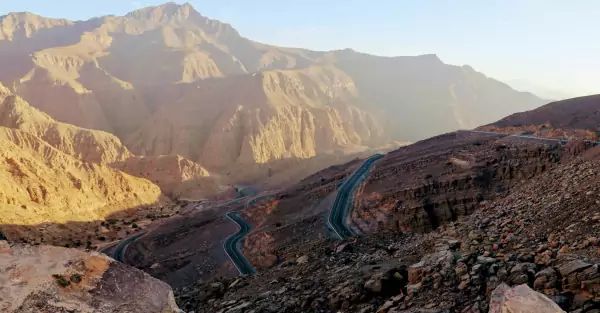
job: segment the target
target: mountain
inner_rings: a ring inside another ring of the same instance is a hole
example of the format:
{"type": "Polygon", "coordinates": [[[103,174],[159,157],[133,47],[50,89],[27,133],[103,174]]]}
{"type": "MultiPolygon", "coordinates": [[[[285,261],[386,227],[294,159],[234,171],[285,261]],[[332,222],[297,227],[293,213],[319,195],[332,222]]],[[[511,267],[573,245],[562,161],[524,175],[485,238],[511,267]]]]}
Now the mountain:
{"type": "Polygon", "coordinates": [[[535,83],[526,79],[510,79],[512,80],[506,81],[510,86],[517,90],[522,91],[528,91],[546,99],[561,100],[576,97],[578,94],[562,90],[561,90],[535,83]]]}
{"type": "Polygon", "coordinates": [[[78,22],[45,18],[27,13],[15,13],[0,17],[3,33],[0,42],[0,81],[35,107],[60,121],[83,127],[103,130],[115,134],[134,154],[151,156],[178,154],[202,165],[212,172],[229,174],[231,182],[265,179],[265,175],[249,177],[245,170],[249,165],[266,164],[284,160],[307,160],[316,156],[346,154],[376,148],[394,141],[414,141],[441,132],[480,125],[517,111],[522,111],[542,104],[542,100],[530,94],[519,92],[468,67],[446,65],[434,55],[389,58],[369,55],[349,50],[324,52],[280,47],[259,43],[243,37],[229,25],[203,16],[190,5],[168,4],[135,11],[124,16],[106,16],[78,22]]]}
{"type": "Polygon", "coordinates": [[[101,161],[112,161],[122,159],[128,155],[128,151],[119,145],[119,141],[111,135],[104,133],[96,133],[55,122],[46,115],[28,106],[21,98],[8,94],[4,87],[0,99],[0,143],[2,147],[1,172],[2,195],[0,199],[2,206],[1,224],[29,225],[47,222],[85,221],[99,219],[115,211],[154,203],[160,200],[161,193],[159,188],[146,180],[134,177],[109,167],[101,161]]]}
{"type": "MultiPolygon", "coordinates": [[[[164,205],[172,198],[182,197],[195,199],[209,197],[227,191],[212,174],[196,163],[177,155],[143,157],[132,154],[117,137],[102,131],[86,129],[56,121],[46,114],[30,106],[26,101],[10,92],[7,88],[0,85],[0,168],[0,198],[1,210],[0,223],[3,233],[13,240],[29,237],[29,231],[39,231],[43,234],[54,233],[60,238],[60,231],[45,227],[36,230],[19,227],[47,224],[81,223],[103,220],[115,214],[131,209],[139,209],[152,205],[164,205]]],[[[79,230],[86,231],[87,226],[81,224],[79,230]]],[[[64,231],[69,227],[63,226],[64,231]]]]}
{"type": "MultiPolygon", "coordinates": [[[[334,312],[484,312],[533,303],[540,311],[565,312],[596,310],[599,293],[600,214],[597,210],[600,175],[600,148],[573,132],[567,142],[520,134],[520,130],[507,128],[495,133],[476,131],[456,131],[432,137],[390,152],[375,161],[369,171],[357,171],[367,161],[359,159],[324,169],[288,188],[201,211],[192,212],[183,218],[164,223],[130,246],[127,261],[176,287],[175,295],[182,308],[199,312],[226,311],[240,304],[249,310],[299,312],[313,311],[334,312]],[[239,249],[259,274],[240,277],[222,249],[213,244],[231,237],[234,225],[222,213],[236,211],[250,229],[239,249]],[[344,238],[332,228],[334,212],[346,198],[348,215],[344,222],[353,234],[344,238]],[[192,238],[205,244],[186,245],[192,238]],[[344,187],[357,181],[353,188],[344,187]]],[[[592,113],[599,107],[594,96],[552,104],[502,120],[495,124],[511,127],[545,124],[550,128],[585,130],[600,123],[600,117],[592,113]]]]}
{"type": "Polygon", "coordinates": [[[513,114],[494,123],[479,128],[481,129],[502,132],[524,132],[546,137],[561,138],[576,138],[593,140],[597,140],[600,133],[600,95],[592,95],[583,97],[574,98],[550,103],[530,111],[513,114]]]}

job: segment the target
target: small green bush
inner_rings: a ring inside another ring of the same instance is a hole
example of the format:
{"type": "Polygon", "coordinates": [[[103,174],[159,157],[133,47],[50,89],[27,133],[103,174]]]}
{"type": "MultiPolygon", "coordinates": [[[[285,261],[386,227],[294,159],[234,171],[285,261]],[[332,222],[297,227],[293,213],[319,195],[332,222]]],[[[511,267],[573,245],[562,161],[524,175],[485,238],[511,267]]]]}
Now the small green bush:
{"type": "Polygon", "coordinates": [[[70,281],[74,283],[80,283],[82,281],[82,277],[81,275],[76,273],[77,274],[72,274],[70,277],[70,281]]]}
{"type": "Polygon", "coordinates": [[[59,286],[64,288],[70,285],[70,281],[68,280],[62,275],[57,274],[53,274],[52,276],[55,280],[56,282],[59,286]]]}

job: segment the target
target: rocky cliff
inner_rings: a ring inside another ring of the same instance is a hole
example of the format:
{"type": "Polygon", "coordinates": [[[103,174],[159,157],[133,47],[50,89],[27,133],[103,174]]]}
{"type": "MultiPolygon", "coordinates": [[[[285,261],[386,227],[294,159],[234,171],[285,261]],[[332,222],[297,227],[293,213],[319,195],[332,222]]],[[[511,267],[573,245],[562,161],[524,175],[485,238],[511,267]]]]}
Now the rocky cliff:
{"type": "MultiPolygon", "coordinates": [[[[141,157],[133,155],[114,135],[101,131],[86,129],[59,122],[32,107],[25,101],[0,85],[0,176],[2,213],[0,220],[2,232],[8,232],[10,239],[17,240],[28,236],[14,227],[58,223],[79,223],[100,221],[119,212],[164,203],[168,200],[166,196],[173,198],[207,198],[226,191],[219,183],[217,178],[212,176],[199,164],[179,156],[159,156],[141,157]]],[[[40,227],[39,231],[57,234],[57,230],[47,231],[46,227],[40,227]]],[[[79,228],[86,228],[84,223],[79,228]]]]}
{"type": "Polygon", "coordinates": [[[390,153],[377,163],[368,179],[357,193],[356,208],[353,212],[352,221],[356,229],[363,232],[376,232],[385,229],[404,232],[418,232],[429,231],[449,221],[455,220],[476,210],[480,203],[503,195],[520,182],[536,176],[548,170],[559,163],[561,159],[569,159],[573,153],[577,154],[592,145],[584,145],[581,149],[569,146],[563,147],[553,142],[513,138],[500,135],[484,135],[467,132],[457,132],[436,137],[400,149],[390,153]]]}

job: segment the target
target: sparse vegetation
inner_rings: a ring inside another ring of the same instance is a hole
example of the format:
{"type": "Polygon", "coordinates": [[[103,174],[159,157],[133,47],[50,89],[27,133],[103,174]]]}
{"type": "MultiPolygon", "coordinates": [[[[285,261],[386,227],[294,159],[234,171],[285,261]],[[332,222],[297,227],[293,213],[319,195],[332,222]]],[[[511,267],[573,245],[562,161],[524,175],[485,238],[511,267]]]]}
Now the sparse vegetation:
{"type": "Polygon", "coordinates": [[[57,274],[53,274],[52,276],[60,287],[65,288],[69,286],[70,285],[70,281],[66,279],[63,275],[57,274]]]}
{"type": "Polygon", "coordinates": [[[80,274],[76,273],[70,276],[70,281],[74,283],[80,283],[82,280],[82,276],[80,274]]]}

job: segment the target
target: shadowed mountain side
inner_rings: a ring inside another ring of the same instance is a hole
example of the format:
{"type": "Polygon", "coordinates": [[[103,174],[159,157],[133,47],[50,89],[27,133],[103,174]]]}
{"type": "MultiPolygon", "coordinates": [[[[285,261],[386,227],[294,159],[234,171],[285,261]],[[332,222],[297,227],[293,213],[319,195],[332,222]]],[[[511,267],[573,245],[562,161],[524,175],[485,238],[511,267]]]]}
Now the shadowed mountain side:
{"type": "Polygon", "coordinates": [[[10,242],[19,242],[33,244],[40,244],[91,249],[93,250],[105,246],[111,242],[122,239],[132,234],[148,228],[153,222],[171,217],[183,210],[182,204],[174,203],[162,203],[158,205],[146,205],[127,208],[106,215],[101,219],[86,221],[67,221],[62,223],[50,222],[45,222],[29,225],[5,223],[0,223],[0,233],[10,242]]]}
{"type": "Polygon", "coordinates": [[[237,275],[237,271],[225,253],[223,245],[227,237],[237,232],[237,226],[223,216],[226,212],[241,205],[230,205],[230,206],[207,209],[197,209],[164,222],[154,228],[129,246],[124,261],[141,269],[173,286],[183,286],[191,284],[199,280],[205,280],[224,276],[231,277],[237,275]]]}

